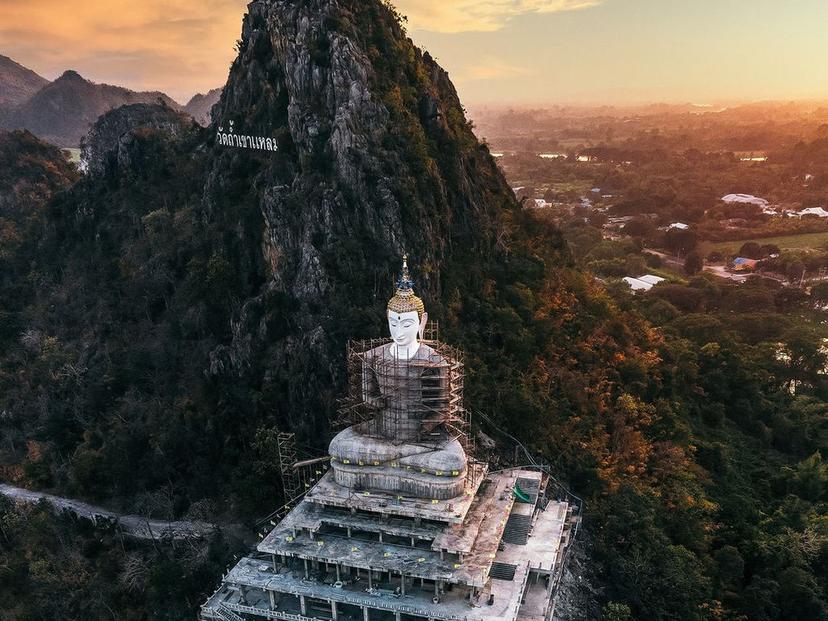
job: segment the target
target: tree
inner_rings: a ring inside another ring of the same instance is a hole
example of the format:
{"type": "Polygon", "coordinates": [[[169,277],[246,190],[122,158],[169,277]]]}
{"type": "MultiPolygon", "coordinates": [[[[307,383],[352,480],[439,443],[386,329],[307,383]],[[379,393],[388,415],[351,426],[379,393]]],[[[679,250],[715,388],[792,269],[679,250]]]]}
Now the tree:
{"type": "Polygon", "coordinates": [[[738,256],[753,259],[760,259],[764,257],[761,245],[756,242],[750,241],[744,243],[739,250],[738,256]]]}
{"type": "Polygon", "coordinates": [[[689,252],[697,246],[698,242],[698,236],[694,231],[687,229],[682,229],[674,228],[667,231],[665,238],[665,246],[673,253],[679,255],[689,252]]]}
{"type": "Polygon", "coordinates": [[[625,224],[622,230],[624,234],[634,237],[647,238],[651,237],[655,231],[655,226],[652,221],[647,218],[636,218],[625,224]]]}
{"type": "Polygon", "coordinates": [[[789,282],[794,283],[802,279],[804,275],[805,269],[804,265],[801,261],[797,260],[792,262],[788,266],[787,271],[787,275],[789,282]]]}
{"type": "Polygon", "coordinates": [[[799,288],[795,287],[785,287],[778,292],[775,296],[774,301],[777,308],[780,312],[789,312],[803,308],[807,305],[810,298],[806,292],[799,288]]]}
{"type": "Polygon", "coordinates": [[[824,304],[828,303],[828,282],[821,282],[811,287],[811,298],[815,305],[820,304],[824,305],[824,304]]]}
{"type": "Polygon", "coordinates": [[[692,251],[687,256],[684,262],[684,272],[688,275],[693,275],[703,270],[704,262],[701,254],[696,251],[692,251]]]}
{"type": "Polygon", "coordinates": [[[632,613],[629,606],[625,604],[616,602],[610,602],[602,608],[602,621],[632,621],[632,613]]]}

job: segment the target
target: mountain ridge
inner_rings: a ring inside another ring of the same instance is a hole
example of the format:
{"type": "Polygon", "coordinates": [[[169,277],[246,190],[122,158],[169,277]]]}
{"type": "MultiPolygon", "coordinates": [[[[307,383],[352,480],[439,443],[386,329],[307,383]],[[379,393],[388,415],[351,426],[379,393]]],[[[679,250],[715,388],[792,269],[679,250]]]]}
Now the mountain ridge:
{"type": "Polygon", "coordinates": [[[0,108],[8,109],[21,104],[28,99],[47,84],[48,80],[39,75],[35,72],[6,56],[0,54],[0,108]]]}

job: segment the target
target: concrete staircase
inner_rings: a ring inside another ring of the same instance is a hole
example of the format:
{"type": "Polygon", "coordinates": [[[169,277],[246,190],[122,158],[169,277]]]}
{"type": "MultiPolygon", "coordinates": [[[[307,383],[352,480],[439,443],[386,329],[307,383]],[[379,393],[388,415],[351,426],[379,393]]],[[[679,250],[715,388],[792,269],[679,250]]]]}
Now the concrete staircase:
{"type": "Polygon", "coordinates": [[[512,513],[509,517],[506,524],[502,538],[502,541],[510,544],[521,545],[526,545],[529,533],[532,523],[532,516],[520,514],[512,513]]]}
{"type": "Polygon", "coordinates": [[[517,569],[516,565],[498,562],[493,562],[490,572],[490,577],[494,579],[508,581],[513,581],[517,569]]]}
{"type": "Polygon", "coordinates": [[[540,482],[538,479],[532,479],[517,477],[516,483],[524,494],[529,497],[532,503],[536,503],[538,498],[540,482]]]}

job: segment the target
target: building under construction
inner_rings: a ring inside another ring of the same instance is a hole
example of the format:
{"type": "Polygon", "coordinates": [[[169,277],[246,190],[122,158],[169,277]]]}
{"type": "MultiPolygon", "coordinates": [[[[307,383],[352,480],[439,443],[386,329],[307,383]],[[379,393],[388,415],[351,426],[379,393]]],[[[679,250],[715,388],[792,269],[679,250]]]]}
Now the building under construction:
{"type": "MultiPolygon", "coordinates": [[[[201,619],[231,621],[266,619],[357,621],[495,620],[548,620],[553,615],[556,586],[563,566],[578,507],[562,494],[545,471],[530,467],[490,471],[488,465],[474,457],[468,418],[463,406],[463,361],[461,353],[433,339],[424,339],[410,357],[391,341],[351,342],[348,351],[350,391],[340,410],[340,421],[347,426],[330,442],[330,466],[305,494],[286,467],[287,488],[301,498],[250,555],[240,560],[223,578],[222,584],[201,608],[201,619]]],[[[279,448],[281,458],[295,459],[287,435],[279,448]]]]}

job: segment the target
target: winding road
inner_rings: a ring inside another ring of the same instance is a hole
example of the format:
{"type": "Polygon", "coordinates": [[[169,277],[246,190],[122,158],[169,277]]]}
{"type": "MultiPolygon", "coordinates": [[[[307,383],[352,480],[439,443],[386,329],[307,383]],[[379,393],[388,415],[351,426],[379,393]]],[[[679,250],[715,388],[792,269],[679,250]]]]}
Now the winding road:
{"type": "Polygon", "coordinates": [[[57,508],[91,520],[97,524],[114,524],[125,534],[142,539],[169,539],[180,540],[206,537],[217,528],[214,524],[196,521],[165,521],[149,519],[136,515],[123,515],[95,505],[42,492],[37,492],[0,483],[0,494],[21,503],[36,503],[44,499],[57,508]]]}

